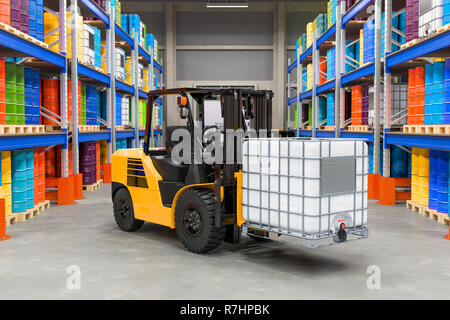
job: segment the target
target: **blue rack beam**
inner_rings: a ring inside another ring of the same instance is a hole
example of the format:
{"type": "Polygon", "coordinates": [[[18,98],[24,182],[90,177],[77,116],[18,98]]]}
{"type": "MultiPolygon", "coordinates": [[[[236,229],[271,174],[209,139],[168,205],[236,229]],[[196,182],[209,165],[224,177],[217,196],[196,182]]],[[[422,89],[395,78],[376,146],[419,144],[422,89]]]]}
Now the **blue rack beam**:
{"type": "Polygon", "coordinates": [[[0,135],[0,151],[12,150],[29,148],[33,148],[45,146],[60,145],[66,145],[66,134],[62,133],[45,133],[47,134],[29,135],[23,135],[19,134],[9,135],[0,135]]]}
{"type": "Polygon", "coordinates": [[[374,136],[373,132],[359,132],[345,131],[341,131],[341,138],[356,139],[362,139],[367,141],[373,143],[374,140],[374,136]]]}
{"type": "Polygon", "coordinates": [[[154,60],[154,66],[161,74],[163,71],[162,67],[161,65],[158,61],[154,60]]]}
{"type": "Polygon", "coordinates": [[[300,96],[300,100],[301,100],[312,97],[312,91],[311,89],[307,91],[300,96]]]}
{"type": "Polygon", "coordinates": [[[318,86],[316,90],[316,93],[319,94],[321,93],[335,88],[335,80],[331,80],[327,82],[326,82],[323,84],[318,86]]]}
{"type": "Polygon", "coordinates": [[[293,69],[295,69],[297,66],[297,58],[288,68],[288,73],[291,73],[293,69]]]}
{"type": "Polygon", "coordinates": [[[149,98],[148,97],[148,95],[144,92],[140,90],[139,91],[139,97],[145,99],[149,98]]]}
{"type": "Polygon", "coordinates": [[[91,142],[105,140],[110,141],[110,139],[111,135],[109,131],[104,131],[100,132],[79,132],[79,143],[87,142],[91,142]]]}
{"type": "Polygon", "coordinates": [[[373,75],[375,71],[375,67],[373,62],[369,64],[364,66],[360,68],[350,72],[346,74],[343,74],[341,78],[341,83],[342,87],[346,84],[370,75],[373,75]]]}
{"type": "Polygon", "coordinates": [[[450,136],[436,135],[423,135],[415,134],[417,135],[398,133],[386,133],[385,141],[385,145],[396,145],[414,147],[436,149],[450,151],[450,136]]]}
{"type": "Polygon", "coordinates": [[[93,69],[81,64],[78,64],[78,72],[79,74],[90,78],[105,84],[108,86],[110,85],[110,77],[107,75],[103,73],[93,69]]]}
{"type": "Polygon", "coordinates": [[[134,94],[134,88],[131,86],[125,83],[118,80],[116,80],[115,87],[116,85],[116,89],[121,90],[127,92],[131,94],[134,94]]]}
{"type": "Polygon", "coordinates": [[[65,69],[66,67],[66,61],[65,57],[59,54],[48,49],[42,47],[22,38],[10,33],[6,31],[0,30],[0,46],[2,46],[21,53],[27,56],[36,58],[52,64],[65,69]]]}
{"type": "Polygon", "coordinates": [[[288,103],[289,105],[296,102],[296,97],[294,97],[290,99],[289,98],[288,103]]]}
{"type": "Polygon", "coordinates": [[[117,35],[118,35],[126,42],[131,46],[131,49],[134,49],[134,42],[130,35],[123,30],[120,26],[116,24],[115,27],[115,31],[117,35]]]}
{"type": "Polygon", "coordinates": [[[446,31],[446,32],[433,36],[414,45],[405,49],[398,51],[387,56],[385,64],[386,71],[389,71],[392,67],[410,60],[425,56],[437,51],[444,49],[449,47],[450,41],[450,31],[446,31]]]}
{"type": "Polygon", "coordinates": [[[160,98],[159,98],[155,100],[155,103],[163,105],[161,104],[163,104],[163,100],[160,98]]]}
{"type": "Polygon", "coordinates": [[[99,6],[92,1],[90,0],[80,0],[81,3],[88,9],[98,18],[102,21],[108,26],[109,26],[109,15],[104,12],[99,6]]]}
{"type": "Polygon", "coordinates": [[[348,22],[352,20],[365,8],[370,4],[374,2],[374,0],[360,0],[360,1],[356,3],[353,7],[349,9],[343,17],[342,20],[342,28],[345,28],[345,26],[348,22]]]}
{"type": "MultiPolygon", "coordinates": [[[[325,138],[334,138],[335,134],[334,131],[330,131],[316,130],[316,137],[325,138]]],[[[312,131],[310,130],[300,130],[300,136],[307,137],[312,137],[312,131]]]]}
{"type": "Polygon", "coordinates": [[[317,40],[316,45],[316,46],[318,50],[321,44],[322,44],[333,36],[336,32],[336,24],[334,24],[324,33],[323,33],[321,37],[317,40]]]}
{"type": "Polygon", "coordinates": [[[300,63],[302,63],[312,52],[312,46],[310,46],[300,57],[300,63]]]}

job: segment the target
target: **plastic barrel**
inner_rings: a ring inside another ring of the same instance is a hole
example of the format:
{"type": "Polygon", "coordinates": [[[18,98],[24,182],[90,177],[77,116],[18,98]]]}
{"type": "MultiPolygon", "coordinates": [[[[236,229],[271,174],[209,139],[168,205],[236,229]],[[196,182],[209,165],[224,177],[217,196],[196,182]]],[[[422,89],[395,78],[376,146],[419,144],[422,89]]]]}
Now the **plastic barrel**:
{"type": "MultiPolygon", "coordinates": [[[[43,88],[43,93],[42,97],[43,103],[43,107],[47,109],[56,115],[60,115],[59,92],[59,81],[54,79],[48,80],[42,80],[43,88]]],[[[57,122],[46,118],[44,118],[44,124],[49,125],[57,125],[57,122]]],[[[57,120],[55,116],[47,113],[51,118],[57,120]]]]}
{"type": "Polygon", "coordinates": [[[1,59],[0,60],[0,124],[5,124],[6,120],[5,110],[6,108],[6,91],[5,76],[5,60],[1,59]]]}
{"type": "Polygon", "coordinates": [[[396,178],[400,178],[409,176],[408,175],[408,161],[407,152],[406,152],[398,147],[394,146],[391,146],[391,177],[396,178]]]}
{"type": "Polygon", "coordinates": [[[23,212],[27,210],[27,204],[26,195],[27,197],[26,182],[27,171],[26,164],[27,156],[25,150],[13,150],[12,153],[12,159],[11,163],[12,169],[12,212],[23,212]]]}
{"type": "Polygon", "coordinates": [[[433,124],[433,96],[434,92],[433,83],[433,66],[431,65],[426,65],[425,68],[425,83],[424,116],[424,124],[433,124]]]}
{"type": "Polygon", "coordinates": [[[446,151],[438,151],[437,160],[437,211],[443,213],[448,213],[448,190],[449,168],[449,153],[446,151]]]}
{"type": "MultiPolygon", "coordinates": [[[[444,80],[444,123],[446,124],[450,124],[450,59],[446,59],[445,61],[444,80]]],[[[449,5],[450,7],[450,3],[449,1],[449,5]]]]}
{"type": "Polygon", "coordinates": [[[335,115],[334,111],[335,105],[335,95],[334,93],[330,93],[328,94],[327,95],[327,125],[330,126],[334,126],[335,124],[335,115]]]}
{"type": "Polygon", "coordinates": [[[35,208],[34,207],[34,156],[33,151],[34,150],[30,149],[25,151],[26,155],[26,203],[27,209],[35,208]]]}
{"type": "Polygon", "coordinates": [[[436,150],[430,150],[429,155],[429,196],[428,207],[431,209],[437,209],[437,171],[438,151],[436,150]]]}
{"type": "Polygon", "coordinates": [[[433,64],[433,85],[434,89],[433,102],[433,108],[432,106],[433,114],[433,124],[444,124],[444,74],[445,66],[444,61],[440,61],[433,64]]]}
{"type": "Polygon", "coordinates": [[[5,215],[7,216],[11,215],[12,211],[12,202],[11,179],[11,151],[1,151],[1,168],[2,184],[0,190],[2,196],[5,200],[5,215]]]}
{"type": "Polygon", "coordinates": [[[120,93],[116,93],[116,125],[123,125],[122,122],[122,96],[120,93]]]}
{"type": "Polygon", "coordinates": [[[5,118],[6,124],[16,124],[16,64],[11,62],[5,62],[5,87],[6,91],[5,118]]]}

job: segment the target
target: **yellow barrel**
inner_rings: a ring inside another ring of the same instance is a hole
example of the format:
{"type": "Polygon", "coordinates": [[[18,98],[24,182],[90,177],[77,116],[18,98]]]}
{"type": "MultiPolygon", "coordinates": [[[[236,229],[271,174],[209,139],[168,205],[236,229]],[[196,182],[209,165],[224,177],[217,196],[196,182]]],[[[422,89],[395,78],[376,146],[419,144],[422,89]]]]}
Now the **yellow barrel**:
{"type": "Polygon", "coordinates": [[[419,203],[420,196],[419,191],[419,185],[418,176],[416,175],[411,175],[411,200],[416,203],[419,203]]]}
{"type": "Polygon", "coordinates": [[[148,69],[144,69],[143,71],[144,75],[143,73],[144,89],[144,91],[149,91],[149,86],[148,84],[149,80],[149,76],[148,69]]]}
{"type": "MultiPolygon", "coordinates": [[[[48,33],[55,29],[59,27],[60,22],[58,17],[48,12],[44,12],[44,34],[48,33]]],[[[83,42],[84,36],[83,17],[78,15],[78,60],[84,60],[83,42]]],[[[44,37],[44,42],[48,44],[50,49],[56,52],[60,53],[60,46],[59,42],[54,43],[59,40],[60,35],[59,31],[56,31],[50,35],[44,37]]],[[[67,57],[71,59],[71,36],[69,35],[71,31],[71,15],[69,11],[66,15],[66,21],[67,43],[67,57]]]]}
{"type": "Polygon", "coordinates": [[[106,140],[102,140],[100,143],[100,164],[103,164],[107,163],[107,142],[106,140]]]}
{"type": "Polygon", "coordinates": [[[12,211],[11,183],[11,151],[1,151],[1,163],[2,185],[0,188],[0,197],[5,199],[5,216],[11,215],[12,211]]]}
{"type": "Polygon", "coordinates": [[[308,64],[307,67],[307,90],[308,90],[312,89],[313,77],[313,66],[312,64],[308,64]]]}
{"type": "Polygon", "coordinates": [[[363,58],[364,54],[363,53],[364,47],[364,43],[363,39],[364,39],[363,33],[363,29],[361,29],[360,32],[359,40],[360,46],[360,60],[359,62],[361,67],[364,63],[363,62],[363,58]]]}
{"type": "Polygon", "coordinates": [[[428,179],[429,173],[429,149],[420,148],[419,157],[419,170],[418,175],[421,177],[427,177],[428,179]]]}
{"type": "Polygon", "coordinates": [[[419,183],[419,199],[418,203],[423,205],[428,206],[428,191],[429,181],[428,177],[418,177],[419,183]]]}
{"type": "Polygon", "coordinates": [[[125,66],[125,82],[132,86],[133,83],[132,79],[131,66],[131,57],[126,57],[125,66]]]}
{"type": "Polygon", "coordinates": [[[411,165],[411,175],[415,175],[418,176],[419,172],[419,163],[420,149],[418,148],[412,148],[411,165]]]}
{"type": "Polygon", "coordinates": [[[315,30],[314,27],[314,22],[311,22],[307,24],[307,48],[308,48],[312,45],[313,39],[313,34],[315,30]]]}

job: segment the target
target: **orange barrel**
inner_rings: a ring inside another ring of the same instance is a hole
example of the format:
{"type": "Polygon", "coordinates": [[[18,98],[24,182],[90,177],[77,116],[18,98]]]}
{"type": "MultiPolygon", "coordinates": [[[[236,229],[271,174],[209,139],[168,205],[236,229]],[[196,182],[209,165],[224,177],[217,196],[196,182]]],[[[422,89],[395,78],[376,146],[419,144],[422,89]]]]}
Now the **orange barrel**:
{"type": "MultiPolygon", "coordinates": [[[[50,79],[52,80],[43,80],[43,97],[42,101],[43,107],[56,114],[60,115],[59,92],[59,80],[50,79]]],[[[44,117],[44,124],[49,125],[58,125],[58,123],[44,117]]],[[[50,117],[59,121],[60,120],[52,115],[48,114],[50,117]]]]}
{"type": "Polygon", "coordinates": [[[39,202],[39,197],[38,193],[39,193],[38,187],[39,183],[39,149],[41,148],[35,148],[33,154],[34,161],[33,159],[34,170],[33,174],[34,178],[34,203],[36,206],[39,202]]]}
{"type": "Polygon", "coordinates": [[[10,25],[11,24],[10,17],[10,0],[0,0],[0,22],[10,25]]]}
{"type": "Polygon", "coordinates": [[[44,148],[40,147],[38,152],[39,156],[39,161],[38,174],[39,178],[38,185],[38,199],[39,203],[44,202],[45,200],[45,170],[45,153],[44,148]]]}
{"type": "Polygon", "coordinates": [[[409,69],[408,72],[408,124],[417,124],[416,109],[416,93],[415,86],[416,74],[416,70],[414,69],[409,69]]]}
{"type": "Polygon", "coordinates": [[[351,96],[351,111],[352,125],[362,125],[362,87],[363,86],[360,85],[352,87],[351,96]]]}
{"type": "Polygon", "coordinates": [[[52,178],[56,177],[56,148],[52,148],[46,151],[45,152],[45,176],[48,177],[52,178]]]}
{"type": "Polygon", "coordinates": [[[99,181],[100,179],[100,157],[100,141],[97,141],[96,144],[96,180],[99,181]]]}
{"type": "MultiPolygon", "coordinates": [[[[4,59],[0,59],[0,124],[5,124],[6,122],[6,116],[5,112],[6,108],[6,97],[5,70],[5,61],[4,59]]],[[[0,0],[0,15],[1,13],[1,1],[3,0],[0,0]]]]}
{"type": "Polygon", "coordinates": [[[325,57],[320,57],[319,59],[320,63],[319,74],[319,84],[322,84],[326,82],[327,80],[327,61],[325,57]]]}
{"type": "Polygon", "coordinates": [[[423,67],[419,67],[415,69],[415,93],[416,99],[415,104],[416,110],[416,124],[424,124],[424,114],[425,92],[425,68],[423,67]]]}

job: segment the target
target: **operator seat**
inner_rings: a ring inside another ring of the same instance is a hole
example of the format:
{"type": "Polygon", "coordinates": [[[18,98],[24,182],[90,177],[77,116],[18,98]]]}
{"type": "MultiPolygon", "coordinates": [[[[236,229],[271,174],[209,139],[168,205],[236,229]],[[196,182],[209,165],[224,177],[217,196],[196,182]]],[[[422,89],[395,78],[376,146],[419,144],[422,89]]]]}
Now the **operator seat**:
{"type": "Polygon", "coordinates": [[[186,126],[167,126],[165,136],[166,155],[159,155],[151,156],[152,161],[155,168],[162,177],[163,181],[172,182],[184,182],[188,173],[189,165],[182,163],[177,163],[172,160],[171,154],[173,147],[180,141],[172,140],[172,133],[177,129],[184,129],[188,130],[186,126]]]}

